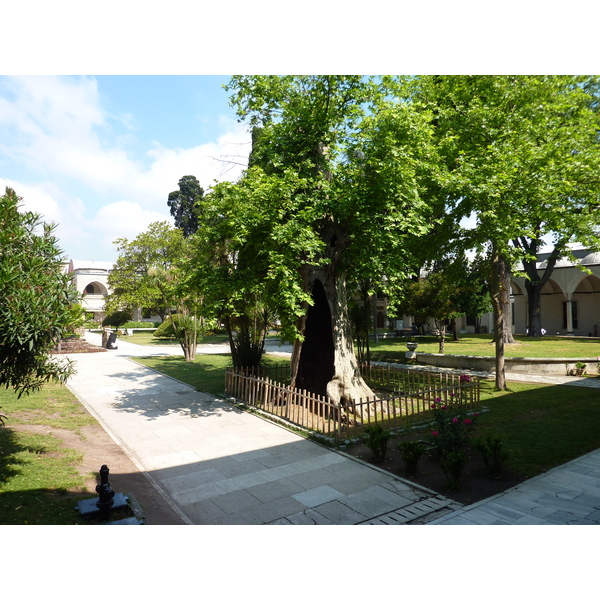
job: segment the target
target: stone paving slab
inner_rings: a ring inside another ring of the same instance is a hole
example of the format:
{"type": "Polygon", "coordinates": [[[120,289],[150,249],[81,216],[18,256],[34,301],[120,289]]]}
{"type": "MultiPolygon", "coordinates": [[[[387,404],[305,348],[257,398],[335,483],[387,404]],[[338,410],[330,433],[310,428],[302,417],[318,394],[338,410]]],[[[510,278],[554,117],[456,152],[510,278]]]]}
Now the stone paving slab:
{"type": "MultiPolygon", "coordinates": [[[[70,388],[121,445],[188,524],[265,524],[269,523],[304,524],[355,524],[376,516],[411,505],[431,495],[357,459],[321,446],[279,426],[157,373],[132,361],[116,352],[71,356],[77,360],[78,372],[69,383],[70,388]]],[[[131,344],[124,342],[121,346],[126,355],[131,344]]]]}
{"type": "Polygon", "coordinates": [[[560,524],[581,525],[591,525],[600,524],[600,469],[595,468],[600,462],[600,450],[597,450],[522,483],[493,497],[466,507],[461,508],[429,523],[435,525],[464,524],[537,524],[556,525],[560,524]],[[590,470],[584,476],[578,468],[582,465],[591,465],[590,470]],[[582,483],[583,478],[587,483],[582,483]]]}
{"type": "Polygon", "coordinates": [[[131,361],[127,357],[154,354],[181,354],[178,348],[150,349],[119,341],[120,351],[69,356],[77,362],[78,373],[69,383],[69,387],[188,524],[473,524],[600,524],[600,451],[596,451],[484,501],[465,507],[344,454],[322,447],[287,430],[131,361]]]}

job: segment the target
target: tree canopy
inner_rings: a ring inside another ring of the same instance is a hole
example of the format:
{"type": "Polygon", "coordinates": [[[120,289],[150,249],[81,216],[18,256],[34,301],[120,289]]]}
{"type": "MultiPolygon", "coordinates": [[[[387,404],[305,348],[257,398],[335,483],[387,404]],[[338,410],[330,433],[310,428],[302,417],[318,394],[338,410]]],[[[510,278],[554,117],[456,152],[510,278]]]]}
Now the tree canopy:
{"type": "Polygon", "coordinates": [[[218,184],[209,194],[199,231],[200,248],[218,253],[221,271],[210,268],[208,260],[194,260],[196,284],[207,290],[226,289],[222,297],[244,299],[256,294],[267,301],[280,317],[286,338],[297,340],[291,366],[297,385],[345,401],[371,392],[363,385],[354,357],[347,307],[346,284],[370,277],[390,291],[416,268],[408,240],[427,231],[430,224],[430,211],[419,195],[419,179],[431,166],[427,117],[405,103],[394,101],[375,80],[352,76],[234,77],[227,88],[240,117],[253,129],[253,146],[250,166],[237,184],[218,184]],[[312,324],[325,323],[325,329],[312,324]]]}
{"type": "Polygon", "coordinates": [[[198,227],[198,215],[201,210],[201,205],[204,195],[204,191],[196,177],[191,175],[185,175],[178,182],[179,190],[171,192],[168,197],[167,203],[170,208],[170,213],[174,217],[175,227],[181,230],[184,237],[188,237],[196,231],[198,227]]]}
{"type": "Polygon", "coordinates": [[[113,269],[108,275],[108,285],[113,289],[106,302],[107,313],[122,310],[131,311],[140,308],[147,309],[164,319],[171,307],[165,303],[165,295],[151,274],[152,269],[168,269],[183,258],[185,242],[181,230],[172,227],[166,222],[154,222],[146,230],[131,241],[125,238],[121,238],[115,241],[119,255],[113,269]]]}
{"type": "Polygon", "coordinates": [[[431,113],[442,174],[438,179],[454,223],[472,217],[475,226],[461,231],[454,239],[466,247],[488,247],[492,263],[491,295],[494,306],[498,362],[496,366],[497,386],[503,388],[503,341],[512,339],[508,309],[511,270],[517,259],[533,259],[528,250],[538,248],[536,244],[528,245],[525,240],[539,241],[548,234],[561,241],[577,239],[584,242],[592,239],[594,226],[598,221],[598,193],[600,178],[599,114],[596,109],[599,78],[574,76],[433,76],[413,78],[411,98],[431,113]]]}
{"type": "Polygon", "coordinates": [[[46,382],[53,379],[63,382],[74,372],[71,361],[52,359],[50,352],[60,339],[69,329],[75,316],[71,308],[78,298],[76,292],[63,268],[61,251],[53,234],[54,226],[42,222],[38,214],[28,211],[20,211],[21,200],[12,189],[6,188],[5,194],[0,199],[0,385],[14,389],[19,395],[37,390],[46,382]]]}

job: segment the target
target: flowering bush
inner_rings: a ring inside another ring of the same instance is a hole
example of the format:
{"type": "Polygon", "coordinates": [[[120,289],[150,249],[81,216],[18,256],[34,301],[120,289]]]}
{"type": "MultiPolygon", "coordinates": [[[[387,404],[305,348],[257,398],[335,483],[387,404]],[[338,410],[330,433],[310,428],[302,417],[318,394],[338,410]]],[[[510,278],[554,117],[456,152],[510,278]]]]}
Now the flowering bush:
{"type": "Polygon", "coordinates": [[[465,415],[462,407],[460,403],[456,406],[452,404],[444,404],[440,398],[436,398],[431,406],[434,416],[435,426],[432,432],[430,441],[439,452],[455,452],[466,446],[471,435],[475,427],[475,421],[478,415],[475,413],[470,417],[465,415]]]}

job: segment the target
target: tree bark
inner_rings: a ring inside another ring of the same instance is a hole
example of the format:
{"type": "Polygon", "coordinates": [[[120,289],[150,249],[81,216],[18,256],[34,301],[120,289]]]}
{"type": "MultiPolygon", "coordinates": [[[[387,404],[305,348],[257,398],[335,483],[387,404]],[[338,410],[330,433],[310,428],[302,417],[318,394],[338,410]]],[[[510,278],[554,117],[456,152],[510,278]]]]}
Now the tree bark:
{"type": "MultiPolygon", "coordinates": [[[[495,386],[497,390],[506,390],[505,369],[505,360],[504,349],[505,339],[504,335],[505,329],[506,311],[505,306],[507,297],[505,276],[507,263],[506,257],[502,255],[494,244],[492,250],[492,263],[490,283],[490,295],[493,308],[494,318],[495,362],[495,386]]],[[[508,293],[508,304],[510,309],[510,298],[508,293]]]]}
{"type": "Polygon", "coordinates": [[[291,362],[292,386],[328,397],[336,406],[352,412],[354,403],[361,399],[373,398],[375,394],[363,379],[355,354],[346,291],[346,280],[344,272],[336,268],[339,263],[339,255],[345,244],[343,234],[333,226],[329,231],[329,236],[323,236],[328,243],[330,264],[323,267],[306,267],[304,279],[308,289],[312,294],[313,305],[309,307],[303,324],[304,341],[295,344],[291,362]]]}
{"type": "MultiPolygon", "coordinates": [[[[525,282],[528,302],[528,326],[527,337],[542,337],[541,300],[541,290],[550,278],[554,270],[557,261],[560,255],[560,245],[556,245],[547,261],[546,267],[541,278],[537,269],[537,256],[532,260],[523,259],[523,268],[528,277],[525,282]]],[[[537,252],[538,243],[534,240],[527,244],[525,240],[521,238],[515,245],[528,250],[535,256],[537,252]]]]}

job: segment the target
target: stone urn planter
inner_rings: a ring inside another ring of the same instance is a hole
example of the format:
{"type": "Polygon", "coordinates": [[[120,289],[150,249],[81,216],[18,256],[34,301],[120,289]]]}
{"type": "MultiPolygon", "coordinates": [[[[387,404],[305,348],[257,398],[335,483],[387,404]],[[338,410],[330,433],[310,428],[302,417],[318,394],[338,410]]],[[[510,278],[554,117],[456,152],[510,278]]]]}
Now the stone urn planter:
{"type": "Polygon", "coordinates": [[[410,341],[405,343],[409,351],[413,352],[417,349],[418,345],[418,342],[414,341],[410,341]]]}

